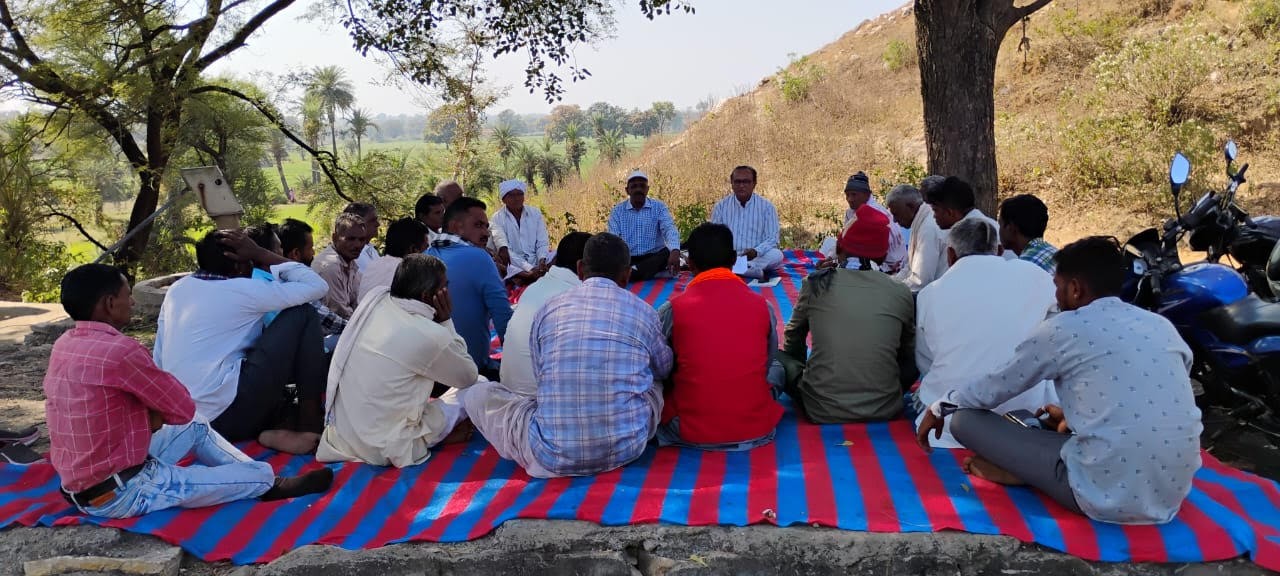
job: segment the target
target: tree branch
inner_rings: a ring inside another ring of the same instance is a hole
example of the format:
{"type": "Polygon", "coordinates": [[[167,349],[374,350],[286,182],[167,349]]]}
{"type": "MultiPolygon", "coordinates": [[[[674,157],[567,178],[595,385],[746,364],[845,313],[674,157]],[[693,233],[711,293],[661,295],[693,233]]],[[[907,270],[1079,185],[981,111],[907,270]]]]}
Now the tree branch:
{"type": "Polygon", "coordinates": [[[1012,5],[1012,1],[1010,2],[1011,8],[1009,12],[1010,16],[1007,27],[1010,28],[1017,23],[1048,5],[1053,0],[1037,0],[1025,6],[1017,7],[1012,5]]]}
{"type": "Polygon", "coordinates": [[[228,41],[197,60],[193,66],[197,71],[201,71],[233,51],[243,46],[249,37],[265,24],[265,22],[294,3],[296,0],[275,0],[251,18],[228,41]]]}
{"type": "Polygon", "coordinates": [[[232,88],[215,85],[208,85],[193,89],[190,94],[211,93],[219,93],[237,98],[246,102],[253,106],[262,114],[285,136],[317,160],[319,165],[334,188],[335,193],[341,198],[349,202],[355,201],[344,194],[338,181],[330,167],[331,164],[334,170],[346,172],[337,166],[336,159],[331,152],[324,150],[316,150],[292,132],[272,109],[269,105],[232,88]]]}
{"type": "Polygon", "coordinates": [[[52,210],[49,213],[41,215],[40,218],[60,217],[65,219],[71,223],[80,233],[84,237],[104,252],[108,252],[111,250],[93,237],[77,219],[63,212],[52,210]]]}

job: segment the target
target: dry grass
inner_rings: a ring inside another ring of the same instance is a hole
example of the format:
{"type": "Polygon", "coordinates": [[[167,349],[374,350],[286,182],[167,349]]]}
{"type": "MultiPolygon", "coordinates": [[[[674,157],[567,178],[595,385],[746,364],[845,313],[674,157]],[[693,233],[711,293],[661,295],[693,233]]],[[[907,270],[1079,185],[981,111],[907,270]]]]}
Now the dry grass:
{"type": "MultiPolygon", "coordinates": [[[[754,91],[728,100],[677,138],[651,141],[642,151],[613,166],[601,166],[538,200],[546,209],[554,233],[567,229],[565,214],[571,214],[579,229],[602,229],[610,207],[621,200],[624,174],[636,166],[651,173],[653,194],[690,218],[728,193],[728,175],[734,165],[751,164],[760,170],[759,191],[778,206],[787,245],[811,246],[838,226],[843,209],[843,182],[859,169],[868,173],[878,194],[916,173],[925,162],[918,70],[913,65],[890,70],[883,57],[891,42],[914,44],[914,24],[909,5],[865,23],[806,59],[824,73],[802,101],[790,102],[781,96],[776,76],[763,79],[754,91]]],[[[1246,36],[1237,2],[1226,0],[1143,0],[1137,8],[1101,0],[1058,0],[1033,18],[1029,33],[1033,46],[1024,72],[1023,55],[1016,51],[1022,29],[1012,29],[1003,49],[996,84],[998,154],[1002,195],[1036,193],[1052,208],[1050,240],[1062,243],[1087,234],[1126,234],[1151,224],[1168,207],[1158,173],[1148,165],[1147,180],[1134,187],[1079,189],[1079,168],[1066,153],[1074,124],[1094,116],[1126,111],[1113,94],[1100,94],[1095,82],[1094,59],[1119,50],[1125,40],[1157,37],[1174,24],[1224,40],[1230,59],[1212,63],[1210,76],[1193,93],[1191,113],[1203,116],[1218,143],[1233,136],[1241,145],[1244,160],[1252,163],[1250,183],[1275,182],[1280,174],[1280,149],[1276,138],[1280,91],[1275,83],[1278,48],[1246,36]]],[[[1095,145],[1104,157],[1143,151],[1156,162],[1173,154],[1170,142],[1154,142],[1138,133],[1106,137],[1095,145]]],[[[1240,197],[1258,213],[1279,211],[1271,184],[1246,189],[1240,197]]],[[[1221,164],[1200,163],[1195,172],[1203,184],[1221,184],[1221,164]]]]}

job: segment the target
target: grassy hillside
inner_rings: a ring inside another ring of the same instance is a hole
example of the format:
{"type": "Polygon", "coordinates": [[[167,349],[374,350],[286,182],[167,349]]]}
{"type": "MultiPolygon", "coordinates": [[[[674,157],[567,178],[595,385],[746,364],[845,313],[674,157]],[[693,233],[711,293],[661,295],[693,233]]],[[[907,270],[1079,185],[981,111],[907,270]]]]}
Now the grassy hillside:
{"type": "MultiPolygon", "coordinates": [[[[1225,182],[1218,151],[1229,136],[1236,139],[1250,168],[1250,183],[1241,194],[1242,204],[1258,213],[1280,211],[1280,73],[1280,0],[1058,0],[1031,18],[1028,29],[1030,53],[1017,52],[1022,28],[1012,30],[1002,50],[995,89],[1001,196],[1033,192],[1046,200],[1052,212],[1050,239],[1060,243],[1088,233],[1127,234],[1172,211],[1164,182],[1167,163],[1175,150],[1183,150],[1194,160],[1192,195],[1225,182]]],[[[788,245],[810,245],[839,226],[845,178],[857,170],[867,171],[879,196],[898,182],[918,182],[925,165],[922,116],[910,5],[862,24],[838,40],[760,82],[755,90],[724,102],[716,110],[673,139],[654,140],[622,166],[600,167],[543,200],[554,221],[567,212],[585,229],[601,228],[610,205],[622,199],[622,179],[632,166],[650,171],[655,195],[671,204],[684,229],[700,220],[714,201],[728,192],[727,176],[735,164],[752,164],[761,170],[759,191],[778,204],[788,245]]]]}

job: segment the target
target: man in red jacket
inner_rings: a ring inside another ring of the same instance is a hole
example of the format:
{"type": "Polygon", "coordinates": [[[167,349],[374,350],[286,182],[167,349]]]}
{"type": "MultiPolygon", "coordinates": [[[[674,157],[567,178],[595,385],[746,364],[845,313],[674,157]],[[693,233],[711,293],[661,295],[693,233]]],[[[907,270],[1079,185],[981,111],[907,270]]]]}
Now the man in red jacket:
{"type": "Polygon", "coordinates": [[[750,289],[731,269],[736,259],[731,229],[719,224],[704,224],[692,231],[686,243],[690,268],[695,276],[682,294],[661,307],[658,312],[675,355],[675,368],[665,391],[665,407],[656,436],[659,444],[725,451],[747,450],[771,442],[783,410],[776,400],[783,378],[780,365],[774,366],[772,352],[778,348],[775,316],[764,298],[750,289]]]}

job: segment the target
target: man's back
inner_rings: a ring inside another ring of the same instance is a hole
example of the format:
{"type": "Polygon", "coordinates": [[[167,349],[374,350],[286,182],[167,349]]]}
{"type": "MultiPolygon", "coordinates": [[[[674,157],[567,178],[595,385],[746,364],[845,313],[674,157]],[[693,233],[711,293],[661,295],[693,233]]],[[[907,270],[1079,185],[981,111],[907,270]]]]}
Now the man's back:
{"type": "Polygon", "coordinates": [[[535,413],[529,431],[533,452],[541,466],[558,475],[586,475],[613,469],[638,457],[654,432],[662,406],[661,387],[654,381],[664,379],[670,371],[673,354],[663,340],[656,311],[606,278],[590,278],[582,285],[552,299],[535,318],[531,339],[532,352],[538,383],[535,413]]]}
{"type": "Polygon", "coordinates": [[[530,345],[530,337],[534,320],[543,307],[553,298],[581,284],[576,272],[554,265],[544,277],[536,281],[523,292],[508,325],[507,338],[504,342],[503,359],[500,369],[500,380],[506,389],[524,395],[532,396],[536,390],[536,383],[530,345]]]}
{"type": "Polygon", "coordinates": [[[804,335],[799,323],[803,322],[814,343],[800,386],[804,408],[810,419],[820,423],[883,420],[898,416],[902,411],[902,380],[904,364],[909,365],[913,347],[914,307],[910,290],[881,272],[839,269],[810,276],[806,281],[786,336],[786,349],[794,357],[804,349],[804,335]],[[824,289],[816,285],[828,281],[830,285],[824,289]]]}
{"type": "Polygon", "coordinates": [[[505,289],[492,260],[485,250],[469,245],[454,243],[447,246],[432,246],[426,253],[440,258],[445,264],[447,269],[449,294],[453,304],[453,319],[456,330],[466,341],[469,353],[480,369],[487,369],[490,365],[490,336],[489,323],[491,319],[498,335],[505,338],[508,323],[512,313],[505,289]]]}

